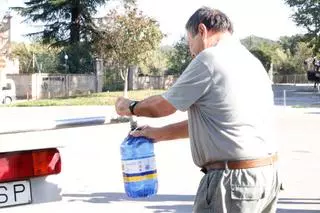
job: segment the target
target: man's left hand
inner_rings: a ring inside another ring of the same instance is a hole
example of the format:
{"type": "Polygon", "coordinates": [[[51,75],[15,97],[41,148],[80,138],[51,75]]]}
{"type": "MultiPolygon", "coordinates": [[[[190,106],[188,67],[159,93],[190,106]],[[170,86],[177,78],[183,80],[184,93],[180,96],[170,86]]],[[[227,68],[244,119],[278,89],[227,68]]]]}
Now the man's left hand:
{"type": "Polygon", "coordinates": [[[128,99],[123,97],[119,97],[116,102],[115,104],[115,108],[118,115],[123,116],[130,116],[132,115],[129,109],[129,106],[131,102],[132,101],[128,99]]]}

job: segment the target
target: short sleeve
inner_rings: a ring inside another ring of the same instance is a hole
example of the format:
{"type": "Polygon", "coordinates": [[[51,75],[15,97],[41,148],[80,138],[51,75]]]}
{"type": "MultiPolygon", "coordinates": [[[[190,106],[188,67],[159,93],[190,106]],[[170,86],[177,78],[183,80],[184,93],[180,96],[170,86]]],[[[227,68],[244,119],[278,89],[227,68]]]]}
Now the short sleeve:
{"type": "Polygon", "coordinates": [[[173,86],[166,92],[161,96],[164,98],[170,103],[178,110],[185,111],[201,97],[205,94],[207,90],[213,82],[212,81],[212,75],[207,66],[199,60],[195,58],[177,80],[173,86]]]}

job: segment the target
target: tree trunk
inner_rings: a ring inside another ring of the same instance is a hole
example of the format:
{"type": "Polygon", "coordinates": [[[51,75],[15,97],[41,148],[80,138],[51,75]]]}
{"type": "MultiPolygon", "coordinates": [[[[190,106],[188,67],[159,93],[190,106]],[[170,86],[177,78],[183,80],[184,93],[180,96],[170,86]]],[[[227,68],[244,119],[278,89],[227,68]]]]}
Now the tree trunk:
{"type": "Polygon", "coordinates": [[[71,11],[71,22],[70,39],[70,43],[73,44],[78,43],[80,40],[80,17],[81,13],[80,0],[72,0],[71,11]]]}
{"type": "MultiPolygon", "coordinates": [[[[72,49],[74,50],[78,50],[80,41],[80,25],[81,11],[81,7],[80,0],[72,0],[71,7],[71,18],[70,37],[70,44],[72,49]]],[[[70,59],[73,65],[74,69],[68,71],[70,72],[71,71],[74,73],[78,73],[80,68],[80,60],[78,56],[78,52],[76,51],[72,51],[72,54],[70,55],[70,59]]]]}
{"type": "Polygon", "coordinates": [[[129,68],[127,68],[125,69],[124,78],[124,94],[123,94],[125,98],[128,98],[128,74],[129,68]]]}

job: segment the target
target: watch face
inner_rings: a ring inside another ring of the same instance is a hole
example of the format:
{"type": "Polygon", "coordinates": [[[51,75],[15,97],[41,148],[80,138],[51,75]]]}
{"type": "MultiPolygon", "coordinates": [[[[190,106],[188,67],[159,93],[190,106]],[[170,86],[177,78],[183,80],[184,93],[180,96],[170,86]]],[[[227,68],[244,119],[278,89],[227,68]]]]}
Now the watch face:
{"type": "Polygon", "coordinates": [[[134,116],[134,111],[133,110],[135,106],[138,102],[139,101],[134,101],[130,103],[129,108],[129,109],[132,115],[133,114],[134,116]]]}
{"type": "Polygon", "coordinates": [[[130,103],[130,107],[133,107],[131,106],[135,105],[135,101],[134,101],[130,103]]]}

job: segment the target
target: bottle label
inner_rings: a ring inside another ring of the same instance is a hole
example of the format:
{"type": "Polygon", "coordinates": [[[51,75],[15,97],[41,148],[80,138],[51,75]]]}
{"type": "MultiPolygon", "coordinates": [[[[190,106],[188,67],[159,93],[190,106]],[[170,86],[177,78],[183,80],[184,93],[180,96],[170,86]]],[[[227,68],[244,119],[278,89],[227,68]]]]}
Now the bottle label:
{"type": "Polygon", "coordinates": [[[151,157],[135,160],[123,160],[122,163],[122,168],[124,174],[125,172],[125,175],[135,174],[139,174],[156,170],[156,169],[155,156],[151,157]]]}

